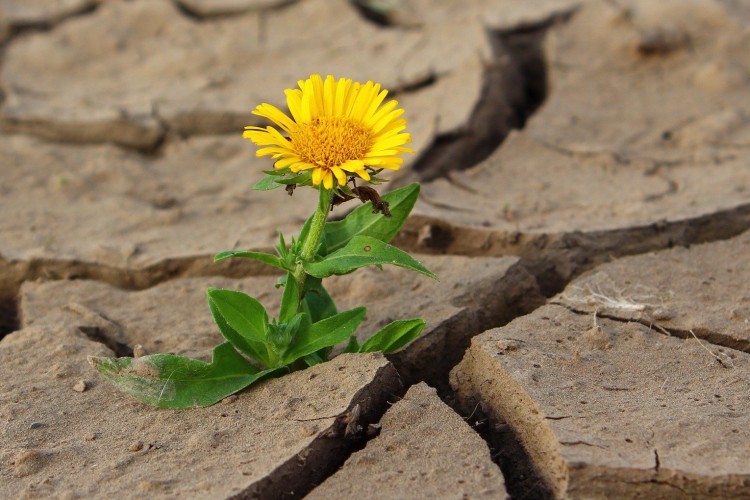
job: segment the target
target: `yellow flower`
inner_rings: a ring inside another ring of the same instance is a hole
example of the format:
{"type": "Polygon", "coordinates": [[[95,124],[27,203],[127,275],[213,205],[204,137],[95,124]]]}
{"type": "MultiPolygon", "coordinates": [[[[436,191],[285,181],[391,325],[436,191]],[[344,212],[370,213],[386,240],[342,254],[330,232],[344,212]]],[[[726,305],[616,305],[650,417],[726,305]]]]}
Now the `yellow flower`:
{"type": "Polygon", "coordinates": [[[403,133],[407,121],[401,117],[404,109],[397,109],[398,101],[392,100],[381,106],[387,94],[387,90],[381,90],[381,86],[370,81],[364,84],[343,78],[336,80],[330,74],[324,79],[315,73],[309,79],[298,81],[299,89],[286,89],[287,103],[291,117],[274,106],[266,103],[258,105],[252,113],[270,119],[281,131],[272,126],[265,127],[247,126],[242,136],[261,146],[256,156],[271,156],[275,161],[274,168],[279,169],[287,167],[294,173],[312,168],[311,180],[314,186],[322,184],[327,189],[333,189],[333,178],[342,186],[346,184],[349,175],[355,174],[366,181],[371,179],[369,169],[383,169],[398,170],[403,162],[399,155],[413,150],[405,146],[411,139],[409,133],[403,133]]]}

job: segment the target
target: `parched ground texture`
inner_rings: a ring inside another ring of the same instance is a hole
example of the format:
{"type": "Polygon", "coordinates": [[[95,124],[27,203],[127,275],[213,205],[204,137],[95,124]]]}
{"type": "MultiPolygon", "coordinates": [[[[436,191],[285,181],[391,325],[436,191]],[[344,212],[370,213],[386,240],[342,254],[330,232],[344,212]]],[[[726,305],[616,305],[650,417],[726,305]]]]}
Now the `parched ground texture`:
{"type": "Polygon", "coordinates": [[[351,0],[0,0],[0,498],[143,496],[158,498],[750,498],[750,8],[740,0],[351,0]],[[312,190],[253,192],[250,187],[269,166],[240,135],[243,125],[262,123],[247,111],[262,101],[282,105],[283,90],[313,72],[381,82],[405,108],[416,153],[385,189],[422,182],[421,199],[394,244],[413,253],[442,279],[439,283],[398,268],[368,269],[326,282],[341,308],[368,305],[362,338],[394,319],[421,316],[428,321],[422,337],[394,355],[341,355],[329,363],[259,384],[210,408],[179,411],[157,410],[121,396],[86,364],[87,356],[132,355],[134,347],[206,358],[220,338],[204,301],[207,287],[243,289],[274,311],[280,300],[273,272],[259,264],[211,261],[219,250],[270,250],[278,234],[298,231],[315,201],[312,190]]]}

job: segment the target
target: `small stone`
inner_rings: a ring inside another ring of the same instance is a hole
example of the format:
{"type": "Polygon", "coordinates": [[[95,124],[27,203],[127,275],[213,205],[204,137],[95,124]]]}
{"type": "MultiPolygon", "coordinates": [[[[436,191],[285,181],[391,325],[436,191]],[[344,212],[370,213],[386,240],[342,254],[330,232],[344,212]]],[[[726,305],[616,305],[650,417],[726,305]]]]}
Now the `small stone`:
{"type": "Polygon", "coordinates": [[[133,348],[133,357],[135,358],[139,358],[147,354],[145,348],[140,344],[136,344],[133,348]]]}
{"type": "Polygon", "coordinates": [[[128,448],[128,450],[132,452],[136,452],[139,451],[143,449],[144,444],[143,442],[139,440],[132,443],[128,448]]]}
{"type": "Polygon", "coordinates": [[[33,429],[44,427],[47,424],[40,422],[34,422],[30,424],[30,428],[33,429]]]}
{"type": "Polygon", "coordinates": [[[86,382],[84,380],[80,380],[73,386],[73,390],[77,392],[81,393],[87,390],[88,386],[86,382]]]}
{"type": "Polygon", "coordinates": [[[373,424],[369,424],[366,433],[368,438],[377,437],[375,436],[379,435],[382,427],[381,424],[375,423],[373,424]]]}

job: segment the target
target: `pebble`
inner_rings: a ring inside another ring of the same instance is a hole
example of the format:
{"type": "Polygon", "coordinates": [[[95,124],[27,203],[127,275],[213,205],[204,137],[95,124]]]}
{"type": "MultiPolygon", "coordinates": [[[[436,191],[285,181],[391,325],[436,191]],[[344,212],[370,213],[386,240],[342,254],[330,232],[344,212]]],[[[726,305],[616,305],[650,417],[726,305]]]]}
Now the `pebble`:
{"type": "Polygon", "coordinates": [[[133,442],[128,448],[129,451],[134,452],[141,451],[139,450],[143,449],[144,444],[143,442],[139,440],[140,441],[133,442]]]}
{"type": "Polygon", "coordinates": [[[40,422],[34,422],[30,424],[30,428],[33,429],[41,428],[47,424],[40,422]]]}
{"type": "Polygon", "coordinates": [[[73,387],[73,390],[77,392],[82,392],[86,391],[88,387],[87,383],[83,380],[79,380],[73,387]]]}

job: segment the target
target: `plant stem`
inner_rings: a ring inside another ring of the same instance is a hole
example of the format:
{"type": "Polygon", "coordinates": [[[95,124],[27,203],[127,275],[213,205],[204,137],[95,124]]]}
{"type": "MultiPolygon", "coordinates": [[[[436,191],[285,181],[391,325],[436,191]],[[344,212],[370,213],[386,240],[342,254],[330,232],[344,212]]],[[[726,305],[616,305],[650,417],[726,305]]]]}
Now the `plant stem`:
{"type": "Polygon", "coordinates": [[[306,276],[303,265],[313,259],[325,226],[330,207],[332,192],[321,185],[319,189],[319,202],[311,222],[310,228],[300,254],[300,260],[297,264],[294,273],[294,277],[299,286],[300,294],[300,300],[305,292],[304,288],[306,276]]]}

